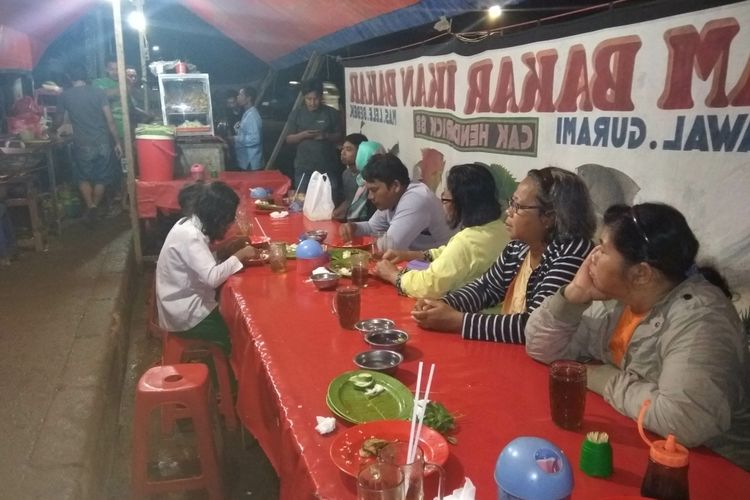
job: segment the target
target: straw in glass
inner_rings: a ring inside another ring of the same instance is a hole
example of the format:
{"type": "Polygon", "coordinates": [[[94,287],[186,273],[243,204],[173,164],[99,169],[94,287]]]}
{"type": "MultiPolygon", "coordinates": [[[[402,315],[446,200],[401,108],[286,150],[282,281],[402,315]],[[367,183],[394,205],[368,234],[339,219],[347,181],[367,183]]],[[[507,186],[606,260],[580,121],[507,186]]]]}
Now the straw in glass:
{"type": "Polygon", "coordinates": [[[264,237],[268,238],[268,237],[262,226],[259,221],[257,217],[254,218],[254,219],[258,227],[262,233],[264,237]]]}
{"type": "Polygon", "coordinates": [[[414,401],[411,421],[410,426],[410,432],[407,451],[407,458],[412,456],[412,451],[413,441],[417,417],[418,408],[419,394],[421,387],[421,380],[423,368],[423,363],[424,362],[420,361],[418,366],[417,383],[415,391],[415,396],[414,401]]]}
{"type": "Polygon", "coordinates": [[[424,416],[426,412],[426,405],[428,400],[432,381],[435,368],[435,364],[431,364],[430,371],[425,391],[423,395],[423,399],[425,400],[425,406],[424,410],[420,414],[418,423],[414,437],[413,443],[411,447],[411,452],[408,456],[408,463],[412,463],[415,459],[416,451],[418,447],[419,436],[421,432],[421,428],[423,423],[424,416]]]}

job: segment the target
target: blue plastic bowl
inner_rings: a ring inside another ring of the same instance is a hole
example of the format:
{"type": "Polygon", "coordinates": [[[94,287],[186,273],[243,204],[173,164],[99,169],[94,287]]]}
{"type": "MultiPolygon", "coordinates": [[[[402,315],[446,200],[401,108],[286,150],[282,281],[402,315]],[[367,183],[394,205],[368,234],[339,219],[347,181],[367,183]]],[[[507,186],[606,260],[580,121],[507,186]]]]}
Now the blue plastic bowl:
{"type": "Polygon", "coordinates": [[[250,190],[250,194],[251,198],[256,199],[265,199],[269,197],[271,193],[268,192],[265,188],[261,187],[257,187],[250,190]]]}
{"type": "Polygon", "coordinates": [[[296,259],[315,259],[321,257],[324,253],[323,248],[319,242],[313,239],[308,239],[299,243],[296,250],[296,259]]]}
{"type": "Polygon", "coordinates": [[[510,442],[502,451],[497,460],[494,476],[498,489],[498,500],[514,499],[535,500],[562,500],[570,497],[574,486],[573,474],[568,459],[560,448],[545,439],[525,436],[517,438],[510,442]]]}

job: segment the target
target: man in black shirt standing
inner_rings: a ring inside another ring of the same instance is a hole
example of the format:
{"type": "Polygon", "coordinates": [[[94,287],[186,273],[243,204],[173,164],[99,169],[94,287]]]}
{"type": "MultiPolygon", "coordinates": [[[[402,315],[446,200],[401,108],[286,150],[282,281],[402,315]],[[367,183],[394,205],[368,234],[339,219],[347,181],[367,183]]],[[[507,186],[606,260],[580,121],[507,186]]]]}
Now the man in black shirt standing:
{"type": "Polygon", "coordinates": [[[300,192],[305,192],[312,172],[317,171],[328,174],[334,194],[334,202],[338,203],[341,197],[340,193],[341,175],[342,168],[337,154],[336,145],[342,138],[342,132],[339,114],[337,110],[322,103],[323,86],[321,81],[317,80],[304,81],[302,87],[302,93],[304,97],[304,105],[296,110],[290,122],[290,129],[289,134],[286,138],[286,143],[298,145],[294,163],[295,173],[294,185],[299,187],[300,192]]]}

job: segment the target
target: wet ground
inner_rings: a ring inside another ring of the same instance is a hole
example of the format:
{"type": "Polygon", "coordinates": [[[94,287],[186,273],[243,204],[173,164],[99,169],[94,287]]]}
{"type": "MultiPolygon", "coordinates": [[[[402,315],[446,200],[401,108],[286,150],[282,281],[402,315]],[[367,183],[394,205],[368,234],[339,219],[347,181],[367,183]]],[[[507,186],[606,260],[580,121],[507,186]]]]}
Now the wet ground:
{"type": "MultiPolygon", "coordinates": [[[[159,359],[159,341],[148,336],[145,327],[145,291],[152,276],[148,270],[140,275],[130,260],[132,246],[128,220],[125,215],[102,222],[92,231],[78,221],[66,222],[62,236],[50,237],[47,252],[22,251],[10,266],[0,266],[0,452],[0,499],[130,499],[129,478],[133,390],[136,379],[159,359]]],[[[225,486],[231,499],[278,498],[278,482],[274,472],[256,442],[246,433],[221,433],[225,486]]],[[[180,425],[180,432],[156,446],[151,470],[168,478],[197,466],[191,449],[189,425],[180,425]]],[[[200,493],[169,495],[164,498],[205,498],[200,493]]]]}

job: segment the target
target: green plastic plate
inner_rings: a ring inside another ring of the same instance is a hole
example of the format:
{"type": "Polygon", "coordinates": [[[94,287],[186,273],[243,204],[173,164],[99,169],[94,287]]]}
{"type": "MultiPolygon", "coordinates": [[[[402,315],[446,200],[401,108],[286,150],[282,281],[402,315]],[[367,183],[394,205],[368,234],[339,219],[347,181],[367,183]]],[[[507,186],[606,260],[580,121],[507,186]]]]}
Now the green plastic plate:
{"type": "Polygon", "coordinates": [[[353,423],[363,423],[376,420],[391,419],[407,419],[411,418],[413,403],[413,396],[409,389],[396,379],[382,373],[364,370],[355,370],[340,375],[329,384],[327,396],[327,403],[332,412],[343,419],[353,423]],[[373,397],[367,397],[363,391],[354,387],[349,378],[358,373],[368,373],[372,375],[374,382],[384,387],[384,391],[373,397]]]}

